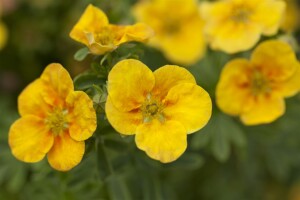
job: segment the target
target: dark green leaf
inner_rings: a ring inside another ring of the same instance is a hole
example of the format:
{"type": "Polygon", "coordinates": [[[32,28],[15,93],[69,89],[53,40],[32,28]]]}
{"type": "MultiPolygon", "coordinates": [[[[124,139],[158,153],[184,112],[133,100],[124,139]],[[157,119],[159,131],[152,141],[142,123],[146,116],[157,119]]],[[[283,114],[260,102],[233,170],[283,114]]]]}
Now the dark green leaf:
{"type": "Polygon", "coordinates": [[[130,193],[128,188],[124,182],[119,176],[113,175],[107,179],[107,186],[109,194],[111,200],[131,200],[130,193]]]}

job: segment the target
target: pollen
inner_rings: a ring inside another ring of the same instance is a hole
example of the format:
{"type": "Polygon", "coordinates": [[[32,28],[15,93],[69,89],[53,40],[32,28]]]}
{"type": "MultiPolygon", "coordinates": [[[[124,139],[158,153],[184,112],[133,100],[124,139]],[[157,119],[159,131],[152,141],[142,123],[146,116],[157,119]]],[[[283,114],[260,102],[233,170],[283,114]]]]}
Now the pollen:
{"type": "Polygon", "coordinates": [[[68,128],[68,124],[67,117],[68,112],[67,110],[55,109],[53,111],[49,113],[45,121],[48,126],[53,134],[55,135],[59,135],[61,133],[66,129],[68,128]]]}

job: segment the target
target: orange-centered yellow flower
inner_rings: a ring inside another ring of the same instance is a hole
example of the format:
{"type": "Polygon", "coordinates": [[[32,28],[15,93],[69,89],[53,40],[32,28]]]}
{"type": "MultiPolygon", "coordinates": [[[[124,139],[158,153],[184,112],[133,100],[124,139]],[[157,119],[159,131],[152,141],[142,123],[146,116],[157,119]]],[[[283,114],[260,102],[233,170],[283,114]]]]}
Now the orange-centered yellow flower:
{"type": "Polygon", "coordinates": [[[173,65],[166,65],[153,72],[145,65],[137,60],[130,59],[121,61],[114,66],[108,77],[108,96],[106,104],[106,114],[109,121],[114,128],[123,135],[135,135],[135,141],[138,148],[146,152],[148,156],[164,163],[170,162],[176,160],[185,150],[187,146],[187,135],[201,129],[208,121],[211,115],[212,104],[209,95],[204,89],[197,85],[193,76],[186,69],[173,65]]]}
{"type": "Polygon", "coordinates": [[[261,43],[254,51],[250,60],[242,59],[235,59],[226,64],[221,74],[219,82],[217,86],[216,95],[217,104],[225,113],[236,116],[240,116],[243,123],[247,125],[254,125],[258,124],[269,123],[275,120],[285,113],[285,105],[284,98],[295,95],[300,89],[300,65],[293,51],[289,45],[280,41],[272,40],[261,43]]]}
{"type": "Polygon", "coordinates": [[[152,29],[144,24],[140,23],[128,26],[125,26],[109,24],[107,17],[103,11],[93,5],[89,5],[84,12],[79,20],[70,33],[70,37],[75,40],[86,45],[90,50],[92,54],[101,55],[114,50],[120,45],[127,42],[133,41],[144,42],[150,38],[153,34],[152,29]]]}
{"type": "Polygon", "coordinates": [[[270,36],[276,34],[280,25],[285,9],[285,3],[280,0],[220,0],[215,2],[206,2],[202,4],[201,9],[203,16],[206,20],[205,33],[207,34],[210,45],[212,49],[224,51],[228,53],[234,53],[250,49],[259,41],[261,34],[263,35],[270,36]]]}
{"type": "Polygon", "coordinates": [[[91,137],[96,128],[96,115],[93,106],[92,100],[82,91],[74,91],[73,83],[67,71],[59,64],[49,64],[40,77],[25,88],[18,98],[18,107],[21,118],[14,122],[11,127],[9,133],[9,144],[13,154],[18,159],[25,162],[37,162],[43,159],[47,153],[50,165],[57,170],[64,171],[69,170],[79,164],[83,156],[85,149],[85,140],[91,137]]]}
{"type": "Polygon", "coordinates": [[[138,21],[144,22],[152,27],[155,31],[155,35],[149,42],[149,44],[161,50],[169,60],[178,63],[189,65],[194,63],[204,56],[206,47],[203,34],[203,25],[204,23],[200,15],[196,0],[145,0],[147,1],[142,1],[135,6],[133,11],[138,21]]]}

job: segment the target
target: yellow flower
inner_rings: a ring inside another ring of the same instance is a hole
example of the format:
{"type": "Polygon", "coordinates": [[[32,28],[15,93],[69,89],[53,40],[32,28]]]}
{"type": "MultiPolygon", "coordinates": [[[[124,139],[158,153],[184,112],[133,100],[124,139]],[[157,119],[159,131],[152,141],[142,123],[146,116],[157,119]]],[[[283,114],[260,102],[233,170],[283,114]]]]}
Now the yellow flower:
{"type": "Polygon", "coordinates": [[[250,60],[242,59],[235,59],[226,64],[222,72],[216,91],[216,97],[217,105],[226,113],[235,116],[239,116],[244,124],[249,125],[254,125],[258,124],[269,123],[275,120],[285,113],[285,105],[284,98],[295,95],[300,89],[300,65],[293,51],[289,45],[283,42],[275,40],[272,40],[261,43],[254,51],[250,60]]]}
{"type": "Polygon", "coordinates": [[[0,49],[2,49],[6,43],[7,39],[7,30],[5,26],[1,21],[0,23],[0,49]]]}
{"type": "Polygon", "coordinates": [[[286,7],[286,11],[284,16],[284,20],[283,20],[281,25],[281,29],[287,32],[292,32],[296,30],[299,26],[299,22],[300,16],[299,11],[300,13],[299,5],[298,7],[297,1],[293,0],[285,0],[287,6],[286,7]]]}
{"type": "Polygon", "coordinates": [[[261,34],[263,35],[270,36],[276,34],[280,25],[285,9],[285,3],[280,0],[220,0],[218,1],[209,3],[207,2],[202,4],[201,9],[203,16],[206,20],[205,31],[212,49],[225,51],[227,53],[234,53],[247,50],[251,48],[259,41],[261,34]]]}
{"type": "Polygon", "coordinates": [[[96,116],[92,102],[88,96],[83,91],[74,91],[73,83],[67,71],[59,64],[49,64],[40,77],[25,88],[18,98],[18,107],[21,118],[14,122],[11,127],[9,133],[9,144],[13,154],[18,159],[25,162],[37,162],[43,159],[47,153],[49,164],[57,170],[64,171],[69,170],[79,164],[83,156],[85,149],[85,140],[91,137],[96,127],[96,116]]]}
{"type": "Polygon", "coordinates": [[[133,11],[138,21],[144,22],[153,28],[155,32],[155,36],[149,40],[149,44],[157,48],[162,50],[166,57],[173,62],[188,65],[195,63],[205,54],[206,47],[203,34],[203,25],[204,23],[200,15],[196,0],[149,0],[147,1],[142,1],[134,7],[133,11]]]}
{"type": "Polygon", "coordinates": [[[126,135],[135,135],[135,141],[138,148],[146,152],[148,156],[164,163],[170,162],[176,160],[185,150],[187,146],[187,135],[201,129],[208,121],[211,115],[212,104],[209,95],[206,91],[196,84],[194,77],[186,69],[173,65],[167,65],[160,68],[153,73],[148,67],[139,61],[131,59],[121,61],[114,66],[108,77],[108,97],[105,108],[107,117],[112,126],[120,133],[126,135]]]}
{"type": "Polygon", "coordinates": [[[92,54],[101,55],[114,50],[120,45],[127,42],[133,41],[144,42],[150,38],[153,34],[152,29],[144,24],[138,23],[133,25],[125,26],[109,24],[107,17],[103,11],[96,7],[92,5],[88,5],[88,6],[81,17],[77,23],[73,28],[70,33],[70,37],[75,40],[86,45],[90,50],[92,54]]]}

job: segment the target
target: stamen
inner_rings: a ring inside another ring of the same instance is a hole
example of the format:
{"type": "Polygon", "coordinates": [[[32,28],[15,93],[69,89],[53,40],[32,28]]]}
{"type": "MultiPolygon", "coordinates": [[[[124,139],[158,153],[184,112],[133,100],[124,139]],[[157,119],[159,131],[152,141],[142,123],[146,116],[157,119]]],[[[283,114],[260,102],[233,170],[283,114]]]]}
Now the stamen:
{"type": "Polygon", "coordinates": [[[146,97],[146,101],[144,103],[141,108],[141,111],[143,115],[143,122],[146,123],[150,122],[151,120],[155,118],[162,122],[164,121],[164,116],[162,112],[164,107],[162,103],[159,101],[155,99],[150,95],[152,94],[148,94],[146,97]]]}
{"type": "Polygon", "coordinates": [[[66,129],[68,128],[68,123],[66,117],[68,113],[68,110],[64,109],[64,110],[59,109],[55,109],[51,112],[50,112],[45,120],[46,125],[48,126],[54,135],[58,135],[66,129]]]}
{"type": "Polygon", "coordinates": [[[253,95],[257,96],[258,94],[265,93],[269,93],[271,90],[270,83],[267,79],[262,73],[257,70],[255,70],[252,75],[251,87],[253,95]]]}
{"type": "Polygon", "coordinates": [[[251,16],[251,11],[248,9],[242,7],[238,7],[234,9],[232,14],[231,17],[232,20],[239,23],[247,23],[249,20],[250,14],[251,16]]]}

